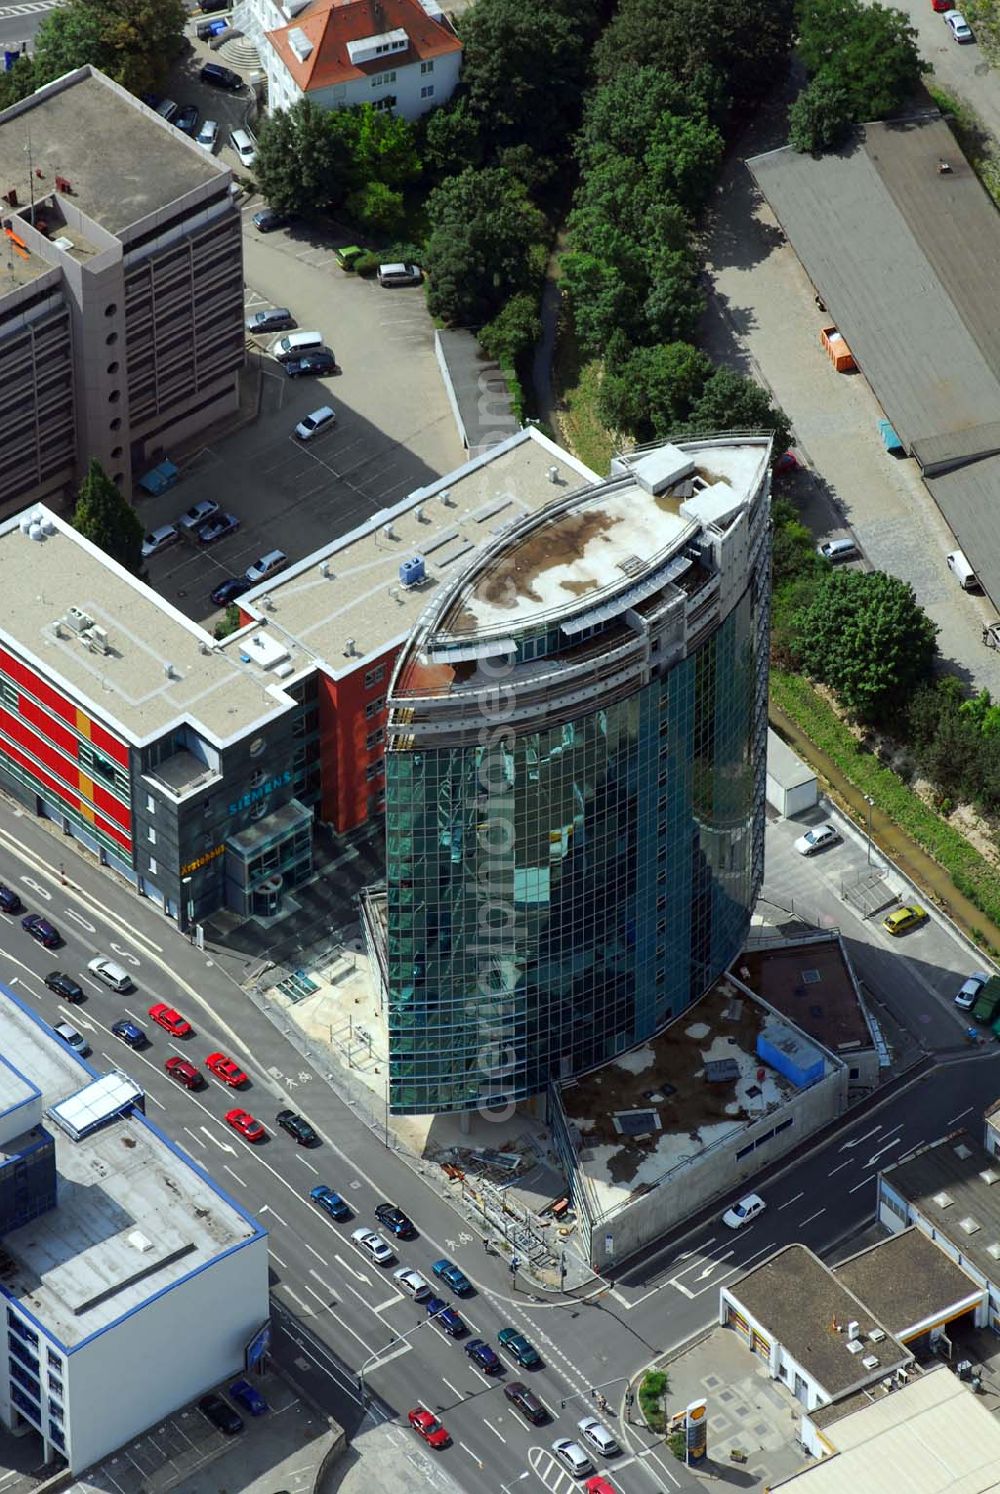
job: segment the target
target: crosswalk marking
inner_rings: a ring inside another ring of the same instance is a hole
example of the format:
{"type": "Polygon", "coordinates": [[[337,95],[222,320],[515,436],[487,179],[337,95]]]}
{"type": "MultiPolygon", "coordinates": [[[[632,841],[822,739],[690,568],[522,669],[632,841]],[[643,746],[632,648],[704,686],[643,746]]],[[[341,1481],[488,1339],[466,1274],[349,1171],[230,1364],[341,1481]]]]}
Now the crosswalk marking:
{"type": "Polygon", "coordinates": [[[59,4],[62,0],[28,0],[24,3],[0,7],[0,19],[15,18],[20,16],[47,11],[59,4]]]}

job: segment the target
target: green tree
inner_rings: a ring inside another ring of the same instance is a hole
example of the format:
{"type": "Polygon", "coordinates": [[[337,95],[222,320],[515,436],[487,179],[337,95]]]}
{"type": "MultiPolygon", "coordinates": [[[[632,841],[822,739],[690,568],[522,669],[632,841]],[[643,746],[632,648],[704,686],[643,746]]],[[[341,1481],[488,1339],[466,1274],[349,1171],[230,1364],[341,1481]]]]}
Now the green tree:
{"type": "Polygon", "coordinates": [[[483,327],[477,336],[484,351],[503,366],[515,367],[519,359],[533,348],[541,337],[542,330],[537,296],[523,292],[510,299],[489,324],[483,327]]]}
{"type": "Polygon", "coordinates": [[[707,382],[688,419],[689,434],[707,434],[740,429],[769,430],[774,432],[773,459],[777,459],[791,444],[791,425],[781,408],[773,404],[770,395],[752,380],[727,368],[719,367],[707,382]]]}
{"type": "Polygon", "coordinates": [[[72,518],[74,528],[133,574],[137,574],[142,566],[143,525],[134,509],[107,475],[97,459],[91,461],[87,474],[80,487],[72,518]]]}
{"type": "Polygon", "coordinates": [[[773,585],[776,590],[788,582],[804,578],[816,580],[826,575],[826,563],[816,553],[814,536],[802,522],[794,505],[786,499],[776,498],[772,500],[771,513],[773,527],[772,564],[773,585]]]}
{"type": "Polygon", "coordinates": [[[937,626],[918,605],[911,585],[884,572],[831,571],[823,583],[811,588],[811,599],[796,619],[796,651],[802,666],[816,678],[831,686],[841,703],[860,720],[876,723],[890,721],[904,710],[915,690],[929,678],[937,652],[937,626]]]}
{"type": "Polygon", "coordinates": [[[419,122],[417,127],[421,134],[425,168],[435,182],[457,174],[467,167],[476,167],[482,164],[483,156],[480,120],[472,114],[467,100],[460,96],[448,104],[432,111],[419,122]]]}
{"type": "Polygon", "coordinates": [[[277,211],[307,218],[342,200],[347,191],[354,185],[353,148],[358,128],[351,111],[323,111],[306,97],[297,101],[288,109],[280,109],[263,117],[259,126],[254,173],[256,181],[269,204],[277,211]]]}
{"type": "Polygon", "coordinates": [[[603,357],[610,340],[616,333],[626,337],[630,343],[643,342],[648,334],[642,310],[647,284],[642,252],[630,245],[628,255],[619,255],[617,264],[593,253],[572,251],[564,254],[560,262],[562,291],[571,312],[575,334],[581,350],[586,357],[603,357]]]}
{"type": "Polygon", "coordinates": [[[641,442],[666,437],[685,423],[714,368],[705,354],[685,341],[635,349],[620,368],[605,372],[600,388],[598,410],[602,422],[611,429],[629,433],[641,442]]]}
{"type": "Polygon", "coordinates": [[[406,213],[403,194],[378,181],[372,181],[348,195],[344,206],[349,217],[375,234],[391,234],[397,231],[405,220],[406,213]]]}
{"type": "Polygon", "coordinates": [[[641,158],[649,147],[662,115],[705,114],[704,102],[666,72],[651,66],[638,66],[617,74],[593,92],[588,100],[576,145],[577,156],[582,169],[588,171],[603,161],[620,157],[641,158]]]}
{"type": "Polygon", "coordinates": [[[698,264],[691,249],[657,252],[654,246],[647,253],[649,288],[642,307],[647,337],[660,341],[685,340],[693,336],[705,305],[705,297],[700,285],[698,264]]]}
{"type": "Polygon", "coordinates": [[[29,95],[38,85],[33,60],[26,54],[22,54],[17,60],[13,68],[7,72],[0,73],[0,109],[4,109],[18,102],[29,95]]]}
{"type": "Polygon", "coordinates": [[[473,116],[481,121],[483,137],[494,150],[527,143],[540,153],[556,154],[579,120],[585,75],[585,44],[582,30],[573,19],[533,0],[491,0],[474,6],[462,16],[459,27],[463,45],[462,93],[473,116]]]}
{"type": "Polygon", "coordinates": [[[476,328],[491,320],[511,296],[533,288],[538,272],[531,248],[545,237],[545,218],[528,200],[521,185],[499,168],[469,169],[441,183],[428,197],[427,218],[434,225],[426,246],[425,266],[430,277],[428,304],[432,314],[454,323],[476,328]]]}
{"type": "Polygon", "coordinates": [[[643,160],[654,198],[671,198],[691,213],[704,206],[715,183],[725,144],[718,130],[704,119],[665,114],[658,121],[643,160]]]}
{"type": "Polygon", "coordinates": [[[799,0],[797,52],[811,78],[821,77],[842,89],[849,100],[852,121],[884,119],[897,112],[916,92],[923,74],[930,66],[919,56],[917,33],[904,13],[877,3],[867,4],[859,0],[799,0]]]}
{"type": "Polygon", "coordinates": [[[795,150],[804,153],[815,153],[838,146],[848,138],[854,123],[849,92],[837,78],[824,71],[815,77],[792,104],[789,110],[789,142],[795,150]]]}
{"type": "Polygon", "coordinates": [[[784,70],[792,37],[792,0],[744,0],[738,5],[729,0],[622,0],[616,16],[600,37],[593,54],[596,74],[602,83],[630,70],[650,67],[695,90],[717,119],[727,104],[739,107],[766,94],[784,70]]]}
{"type": "Polygon", "coordinates": [[[368,186],[375,183],[397,190],[416,180],[422,171],[417,149],[414,126],[401,117],[366,104],[357,111],[357,129],[353,152],[354,173],[359,186],[368,186]]]}
{"type": "Polygon", "coordinates": [[[49,81],[88,63],[94,65],[134,94],[161,91],[171,67],[183,48],[183,28],[187,13],[181,0],[68,0],[44,18],[35,39],[34,62],[37,82],[49,81]]]}

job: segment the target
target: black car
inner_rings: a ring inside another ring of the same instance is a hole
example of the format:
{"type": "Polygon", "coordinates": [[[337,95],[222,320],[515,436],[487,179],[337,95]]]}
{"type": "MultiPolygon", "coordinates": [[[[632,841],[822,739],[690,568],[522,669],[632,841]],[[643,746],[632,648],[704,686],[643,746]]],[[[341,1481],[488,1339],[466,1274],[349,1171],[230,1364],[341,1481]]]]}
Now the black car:
{"type": "Polygon", "coordinates": [[[378,1205],[375,1210],[375,1216],[383,1226],[398,1238],[411,1239],[415,1237],[416,1233],[415,1227],[410,1219],[396,1206],[386,1201],[378,1205]]]}
{"type": "Polygon", "coordinates": [[[199,112],[196,106],[189,104],[181,107],[172,121],[176,128],[191,136],[195,133],[199,118],[199,112]]]}
{"type": "Polygon", "coordinates": [[[502,1371],[503,1366],[496,1352],[482,1339],[476,1338],[471,1340],[464,1345],[464,1351],[485,1374],[496,1374],[502,1371]]]}
{"type": "Polygon", "coordinates": [[[336,372],[337,366],[334,354],[324,350],[319,350],[286,362],[282,365],[290,379],[305,375],[320,376],[330,375],[336,372]]]}
{"type": "Polygon", "coordinates": [[[290,220],[290,215],[279,212],[269,207],[265,207],[254,213],[251,220],[255,228],[262,233],[268,233],[279,229],[287,225],[290,220]]]}
{"type": "Polygon", "coordinates": [[[0,883],[0,910],[10,914],[21,913],[23,905],[19,896],[11,889],[0,883]]]}
{"type": "Polygon", "coordinates": [[[548,1419],[548,1412],[538,1397],[521,1382],[514,1382],[504,1385],[504,1395],[527,1420],[535,1425],[543,1425],[548,1419]]]}
{"type": "Polygon", "coordinates": [[[212,590],[210,598],[213,603],[218,606],[227,606],[249,590],[251,583],[243,577],[229,577],[212,590]]]}
{"type": "Polygon", "coordinates": [[[21,919],[21,926],[38,942],[46,948],[55,948],[62,943],[61,937],[54,925],[40,914],[29,914],[21,919]]]}
{"type": "Polygon", "coordinates": [[[230,9],[232,4],[232,0],[200,0],[200,8],[203,14],[208,14],[230,9]]]}
{"type": "Polygon", "coordinates": [[[276,1123],[289,1134],[299,1145],[314,1147],[320,1145],[320,1139],[316,1131],[306,1119],[289,1109],[277,1112],[276,1123]]]}
{"type": "Polygon", "coordinates": [[[207,63],[200,69],[200,77],[203,82],[235,91],[243,88],[243,81],[239,74],[228,68],[218,63],[207,63]]]}
{"type": "Polygon", "coordinates": [[[230,1404],[220,1395],[212,1393],[201,1398],[198,1403],[198,1408],[213,1425],[227,1436],[232,1436],[244,1431],[244,1421],[230,1404]]]}
{"type": "Polygon", "coordinates": [[[54,971],[45,976],[44,983],[47,988],[72,1004],[80,1004],[84,999],[84,993],[80,985],[67,974],[60,971],[54,971]]]}

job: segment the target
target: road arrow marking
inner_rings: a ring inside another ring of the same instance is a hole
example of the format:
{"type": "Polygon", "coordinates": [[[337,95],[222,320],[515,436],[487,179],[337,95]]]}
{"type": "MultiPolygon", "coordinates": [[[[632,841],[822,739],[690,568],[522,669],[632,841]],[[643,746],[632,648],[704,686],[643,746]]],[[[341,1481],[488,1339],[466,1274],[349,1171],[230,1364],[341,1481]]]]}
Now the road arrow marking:
{"type": "Polygon", "coordinates": [[[899,1144],[903,1138],[896,1137],[871,1156],[863,1165],[867,1167],[873,1165],[881,1155],[899,1144]]]}
{"type": "Polygon", "coordinates": [[[229,1154],[235,1155],[235,1148],[226,1142],[219,1140],[207,1126],[203,1125],[199,1128],[218,1148],[229,1154]]]}
{"type": "Polygon", "coordinates": [[[873,1129],[861,1136],[844,1143],[840,1148],[841,1151],[855,1147],[867,1139],[877,1134],[882,1128],[881,1124],[874,1127],[873,1129]]]}

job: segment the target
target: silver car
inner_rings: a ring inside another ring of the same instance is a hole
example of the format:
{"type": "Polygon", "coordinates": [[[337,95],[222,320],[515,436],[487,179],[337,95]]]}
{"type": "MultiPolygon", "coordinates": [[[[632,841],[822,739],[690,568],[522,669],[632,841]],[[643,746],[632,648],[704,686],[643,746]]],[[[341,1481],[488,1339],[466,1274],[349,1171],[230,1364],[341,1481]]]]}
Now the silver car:
{"type": "Polygon", "coordinates": [[[588,1443],[605,1457],[616,1455],[621,1451],[619,1444],[608,1428],[595,1417],[587,1416],[578,1421],[578,1429],[584,1441],[588,1443]]]}
{"type": "Polygon", "coordinates": [[[393,1273],[393,1279],[401,1290],[418,1302],[422,1302],[431,1295],[430,1286],[420,1274],[411,1268],[403,1266],[393,1273]]]}
{"type": "Polygon", "coordinates": [[[800,855],[807,856],[826,849],[842,840],[840,834],[834,825],[828,823],[813,828],[794,841],[794,848],[800,855]]]}
{"type": "Polygon", "coordinates": [[[352,1232],[351,1239],[376,1265],[390,1265],[396,1258],[392,1249],[377,1232],[364,1228],[360,1228],[352,1232]]]}
{"type": "Polygon", "coordinates": [[[214,153],[217,145],[219,132],[219,125],[217,121],[210,119],[205,119],[202,124],[196,137],[196,143],[208,153],[214,153]]]}
{"type": "Polygon", "coordinates": [[[973,973],[964,981],[954,999],[954,1004],[961,1010],[970,1010],[975,1004],[982,990],[991,977],[985,972],[978,971],[973,973]]]}
{"type": "Polygon", "coordinates": [[[568,1471],[575,1477],[579,1478],[594,1472],[594,1466],[591,1461],[578,1442],[565,1438],[559,1438],[552,1443],[552,1452],[568,1471]]]}

